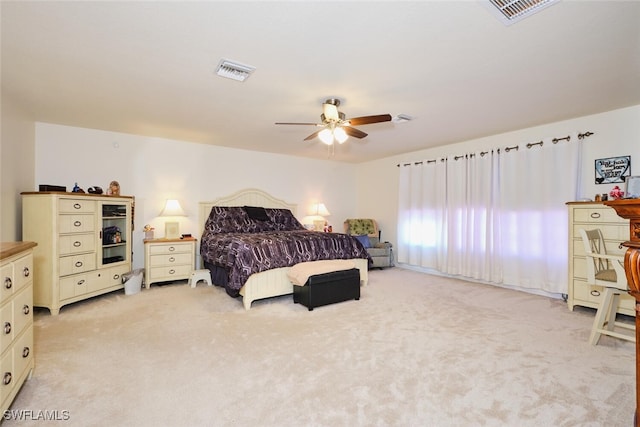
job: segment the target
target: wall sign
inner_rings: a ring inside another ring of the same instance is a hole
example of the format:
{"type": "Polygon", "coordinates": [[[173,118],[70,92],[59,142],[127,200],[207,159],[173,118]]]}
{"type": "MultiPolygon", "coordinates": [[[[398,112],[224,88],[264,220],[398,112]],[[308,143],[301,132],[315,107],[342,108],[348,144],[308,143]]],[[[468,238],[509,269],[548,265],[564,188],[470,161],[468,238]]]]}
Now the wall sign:
{"type": "Polygon", "coordinates": [[[625,177],[630,176],[631,164],[631,156],[620,156],[611,158],[597,159],[595,161],[595,184],[625,183],[625,177]]]}

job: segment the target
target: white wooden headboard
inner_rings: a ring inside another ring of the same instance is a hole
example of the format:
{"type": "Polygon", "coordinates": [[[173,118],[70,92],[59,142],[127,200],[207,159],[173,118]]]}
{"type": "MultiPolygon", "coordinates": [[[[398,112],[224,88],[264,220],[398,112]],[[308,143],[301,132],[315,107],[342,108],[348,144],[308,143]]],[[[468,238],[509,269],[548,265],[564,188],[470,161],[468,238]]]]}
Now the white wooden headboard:
{"type": "Polygon", "coordinates": [[[285,202],[284,200],[278,199],[263,191],[258,189],[251,188],[242,190],[227,196],[222,197],[212,201],[199,202],[199,229],[201,234],[204,229],[204,226],[213,206],[255,206],[269,208],[289,209],[296,217],[297,205],[285,202]]]}

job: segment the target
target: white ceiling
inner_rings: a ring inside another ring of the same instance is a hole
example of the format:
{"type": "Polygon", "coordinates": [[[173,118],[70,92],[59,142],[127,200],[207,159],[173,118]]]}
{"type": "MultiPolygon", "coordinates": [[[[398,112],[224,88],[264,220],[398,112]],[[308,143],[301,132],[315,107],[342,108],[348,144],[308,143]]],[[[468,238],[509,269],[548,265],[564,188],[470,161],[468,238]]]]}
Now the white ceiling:
{"type": "Polygon", "coordinates": [[[511,26],[504,26],[478,1],[442,1],[152,2],[13,2],[1,1],[2,93],[21,103],[39,121],[321,159],[328,159],[327,148],[318,140],[302,141],[317,129],[312,126],[275,126],[274,122],[318,122],[323,100],[332,97],[340,98],[346,118],[376,114],[410,114],[414,121],[360,126],[370,136],[361,140],[352,139],[335,149],[334,161],[359,162],[640,104],[640,1],[563,1],[511,26]],[[251,78],[242,83],[216,76],[214,70],[222,57],[257,67],[251,78]]]}

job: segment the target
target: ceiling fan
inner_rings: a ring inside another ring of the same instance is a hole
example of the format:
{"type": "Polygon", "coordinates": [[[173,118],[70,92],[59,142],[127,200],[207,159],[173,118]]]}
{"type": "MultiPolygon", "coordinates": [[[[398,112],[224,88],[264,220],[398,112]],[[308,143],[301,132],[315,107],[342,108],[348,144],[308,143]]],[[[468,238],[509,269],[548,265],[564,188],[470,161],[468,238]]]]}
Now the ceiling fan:
{"type": "Polygon", "coordinates": [[[324,143],[328,145],[333,145],[336,140],[340,144],[345,142],[349,136],[361,139],[369,134],[353,127],[363,125],[391,121],[392,117],[388,114],[365,116],[347,119],[344,113],[339,111],[340,99],[332,98],[327,100],[322,104],[323,110],[321,117],[321,123],[299,123],[277,122],[276,125],[311,125],[323,128],[306,137],[305,141],[318,137],[324,143]]]}

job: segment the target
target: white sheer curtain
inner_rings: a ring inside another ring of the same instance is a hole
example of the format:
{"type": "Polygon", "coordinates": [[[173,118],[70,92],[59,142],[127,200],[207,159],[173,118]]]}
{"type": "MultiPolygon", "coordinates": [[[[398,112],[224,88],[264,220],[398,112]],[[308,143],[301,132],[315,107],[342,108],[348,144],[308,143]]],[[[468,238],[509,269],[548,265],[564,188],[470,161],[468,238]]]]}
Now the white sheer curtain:
{"type": "Polygon", "coordinates": [[[567,293],[567,216],[565,202],[575,198],[579,177],[579,163],[580,145],[574,134],[570,141],[554,144],[550,139],[529,148],[524,144],[508,151],[504,148],[452,156],[432,162],[420,162],[400,166],[398,262],[436,270],[446,274],[471,278],[483,281],[555,293],[567,293]]]}
{"type": "Polygon", "coordinates": [[[446,244],[445,209],[446,194],[445,190],[446,178],[446,164],[444,159],[425,162],[418,162],[401,168],[399,192],[399,227],[398,232],[399,240],[405,243],[399,246],[397,256],[399,262],[421,267],[441,270],[444,261],[442,252],[446,244]]]}

